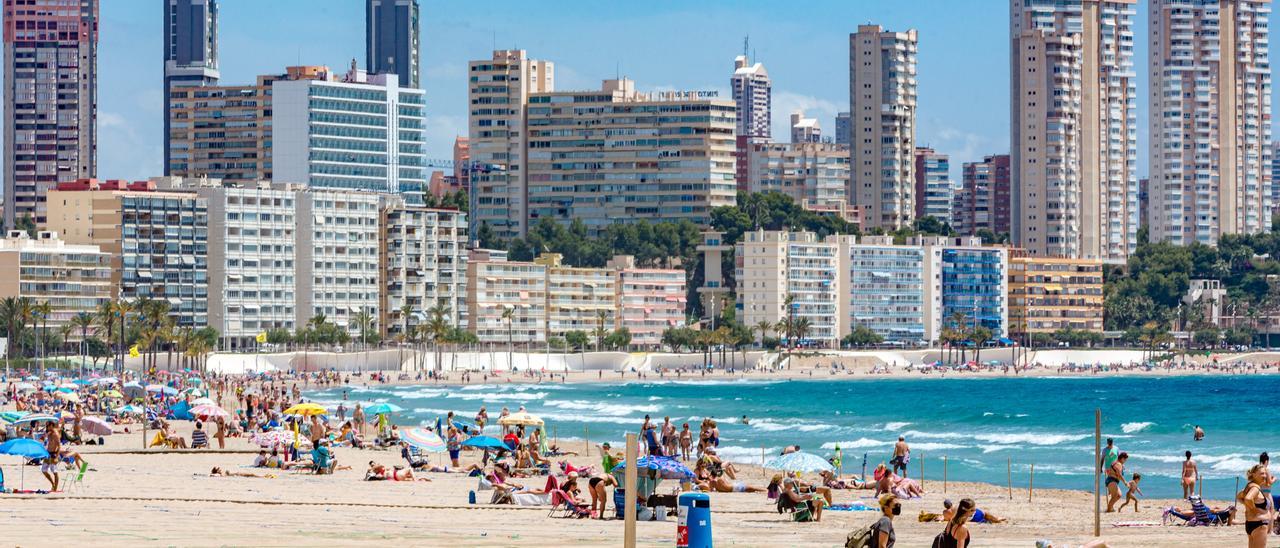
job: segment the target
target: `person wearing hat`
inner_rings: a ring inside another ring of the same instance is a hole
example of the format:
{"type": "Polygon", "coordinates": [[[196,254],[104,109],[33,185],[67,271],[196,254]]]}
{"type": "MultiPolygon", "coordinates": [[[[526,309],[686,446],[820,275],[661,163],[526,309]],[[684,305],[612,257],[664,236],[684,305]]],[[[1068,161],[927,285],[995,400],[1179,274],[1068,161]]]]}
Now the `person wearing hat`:
{"type": "Polygon", "coordinates": [[[620,459],[620,455],[616,455],[611,452],[611,446],[608,441],[598,445],[601,455],[602,468],[603,468],[605,474],[610,474],[616,466],[620,459]]]}

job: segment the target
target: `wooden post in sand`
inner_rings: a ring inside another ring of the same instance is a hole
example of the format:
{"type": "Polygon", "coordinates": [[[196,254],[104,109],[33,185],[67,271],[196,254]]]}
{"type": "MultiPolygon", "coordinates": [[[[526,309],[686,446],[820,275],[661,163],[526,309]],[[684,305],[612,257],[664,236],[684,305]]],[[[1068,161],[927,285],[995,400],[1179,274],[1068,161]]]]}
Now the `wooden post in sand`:
{"type": "Polygon", "coordinates": [[[1035,466],[1033,462],[1031,465],[1030,473],[1029,486],[1028,502],[1031,502],[1033,498],[1034,478],[1034,468],[1035,466]]]}
{"type": "Polygon", "coordinates": [[[1009,499],[1012,500],[1013,498],[1012,492],[1011,469],[1011,458],[1008,458],[1007,465],[1008,490],[1009,495],[1009,499]]]}
{"type": "Polygon", "coordinates": [[[626,466],[624,477],[624,486],[625,492],[624,501],[625,507],[624,516],[625,520],[624,527],[624,548],[636,548],[636,521],[637,473],[637,462],[638,446],[636,434],[629,432],[626,436],[625,454],[626,466]]]}
{"type": "Polygon", "coordinates": [[[1100,481],[1102,471],[1101,444],[1101,428],[1102,420],[1100,407],[1095,412],[1095,483],[1094,487],[1095,495],[1095,505],[1094,538],[1100,537],[1100,516],[1101,512],[1100,481]]]}
{"type": "Polygon", "coordinates": [[[584,455],[588,457],[590,456],[590,452],[591,446],[589,440],[589,427],[584,425],[584,436],[585,444],[584,455]]]}
{"type": "Polygon", "coordinates": [[[943,459],[944,467],[943,479],[944,483],[944,495],[947,491],[948,481],[947,477],[948,465],[948,457],[944,455],[943,459]]]}
{"type": "Polygon", "coordinates": [[[920,458],[920,485],[922,492],[924,489],[925,482],[924,475],[924,454],[922,451],[920,458]]]}

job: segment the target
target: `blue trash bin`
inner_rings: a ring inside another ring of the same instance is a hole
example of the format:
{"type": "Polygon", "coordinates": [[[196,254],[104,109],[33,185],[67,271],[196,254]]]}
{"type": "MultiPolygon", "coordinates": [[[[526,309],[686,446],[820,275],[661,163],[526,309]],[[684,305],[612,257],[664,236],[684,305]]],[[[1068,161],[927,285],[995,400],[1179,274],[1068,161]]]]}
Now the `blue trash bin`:
{"type": "Polygon", "coordinates": [[[677,548],[709,548],[713,547],[711,521],[710,498],[706,493],[690,492],[679,495],[678,503],[677,548]]]}

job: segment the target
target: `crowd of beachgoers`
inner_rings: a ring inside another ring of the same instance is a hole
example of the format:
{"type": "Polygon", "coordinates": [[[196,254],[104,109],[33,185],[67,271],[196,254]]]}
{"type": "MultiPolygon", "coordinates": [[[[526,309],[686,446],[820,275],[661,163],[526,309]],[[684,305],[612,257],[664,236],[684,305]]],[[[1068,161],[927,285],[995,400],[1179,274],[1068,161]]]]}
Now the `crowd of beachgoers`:
{"type": "MultiPolygon", "coordinates": [[[[926,496],[923,483],[910,476],[911,442],[901,436],[866,476],[842,475],[841,454],[819,456],[792,444],[761,464],[771,474],[758,479],[718,453],[721,432],[716,418],[706,418],[694,427],[665,418],[636,424],[639,442],[638,479],[633,496],[626,496],[623,448],[605,442],[595,446],[563,447],[548,438],[545,422],[522,407],[451,412],[430,424],[398,424],[396,404],[351,401],[350,387],[374,384],[440,382],[566,382],[571,377],[557,373],[348,373],[328,372],[230,375],[156,371],[144,377],[128,371],[116,376],[23,371],[3,378],[0,402],[0,455],[21,456],[23,465],[39,469],[46,484],[30,489],[0,477],[0,491],[25,495],[67,492],[93,473],[94,446],[113,445],[112,435],[142,434],[152,451],[240,450],[226,456],[244,461],[210,468],[210,477],[276,478],[284,474],[330,475],[342,470],[362,471],[364,481],[419,482],[458,476],[474,477],[475,487],[468,492],[469,504],[543,506],[565,516],[619,520],[628,501],[635,502],[640,520],[659,520],[675,513],[679,492],[758,495],[787,520],[820,523],[828,512],[866,512],[872,516],[850,533],[852,543],[866,539],[870,546],[894,546],[894,520],[902,520],[903,503],[926,496]],[[343,401],[322,406],[306,400],[304,390],[338,389],[343,401]],[[358,458],[339,458],[338,448],[369,450],[358,458]]],[[[1200,473],[1190,450],[1183,465],[1184,504],[1163,507],[1162,519],[1172,524],[1243,525],[1250,546],[1264,546],[1274,527],[1280,496],[1270,493],[1274,480],[1266,453],[1246,473],[1247,482],[1233,504],[1213,506],[1201,500],[1194,489],[1200,473]]],[[[977,534],[971,524],[1001,524],[1011,519],[968,496],[912,515],[913,521],[936,523],[941,546],[964,546],[977,534]]],[[[1128,469],[1128,455],[1109,440],[1100,463],[1108,512],[1136,511],[1143,498],[1141,472],[1128,469]]],[[[742,372],[695,371],[615,372],[581,376],[596,381],[742,374],[742,372]]],[[[1133,364],[1108,364],[1086,368],[1060,367],[1059,372],[1129,371],[1133,364]]],[[[996,363],[946,369],[947,373],[1000,371],[996,363]]],[[[1185,365],[1187,371],[1237,371],[1210,364],[1185,365]]],[[[836,365],[809,369],[810,374],[843,371],[836,365]]],[[[1206,435],[1197,426],[1195,442],[1206,435]]],[[[889,369],[923,370],[916,366],[889,369]]]]}

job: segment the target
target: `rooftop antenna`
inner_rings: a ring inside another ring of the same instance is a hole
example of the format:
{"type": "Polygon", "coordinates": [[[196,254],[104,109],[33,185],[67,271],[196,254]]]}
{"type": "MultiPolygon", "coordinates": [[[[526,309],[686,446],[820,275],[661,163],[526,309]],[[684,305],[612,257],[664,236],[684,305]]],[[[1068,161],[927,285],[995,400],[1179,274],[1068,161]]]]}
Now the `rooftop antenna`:
{"type": "Polygon", "coordinates": [[[749,35],[745,35],[744,37],[743,44],[743,56],[747,56],[749,48],[749,35]]]}

